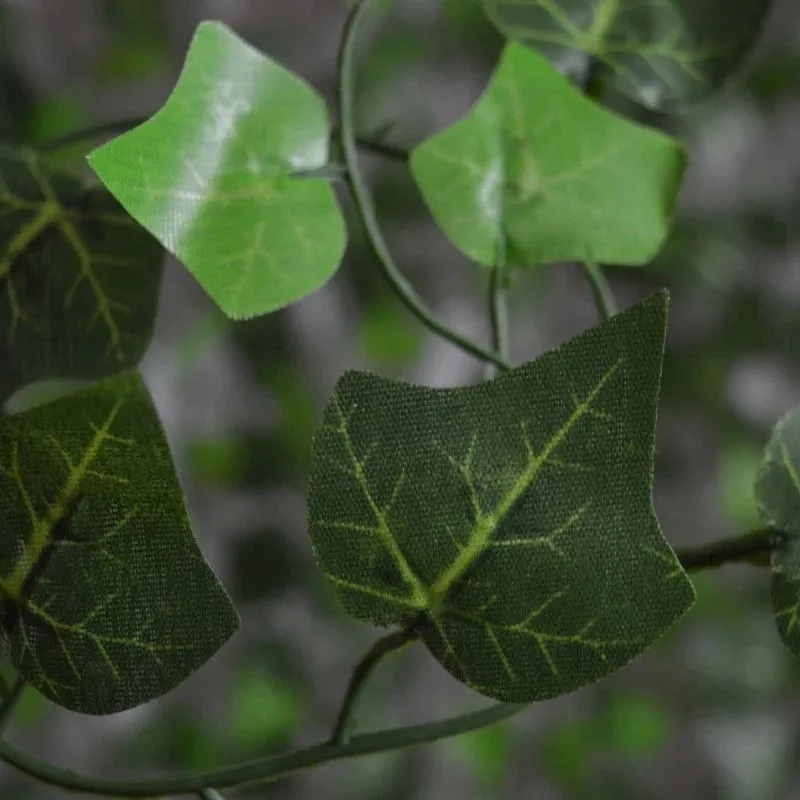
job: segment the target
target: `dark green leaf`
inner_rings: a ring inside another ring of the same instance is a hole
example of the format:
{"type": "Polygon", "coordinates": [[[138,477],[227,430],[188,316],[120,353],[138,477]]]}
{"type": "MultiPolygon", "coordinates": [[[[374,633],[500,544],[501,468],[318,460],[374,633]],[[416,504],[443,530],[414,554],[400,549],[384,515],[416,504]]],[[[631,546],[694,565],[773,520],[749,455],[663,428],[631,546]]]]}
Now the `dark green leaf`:
{"type": "Polygon", "coordinates": [[[13,663],[27,680],[49,698],[70,709],[93,714],[111,713],[139,705],[170,690],[211,657],[238,627],[238,617],[224,591],[203,558],[192,535],[181,492],[164,435],[145,386],[137,373],[127,373],[52,403],[0,420],[0,506],[5,534],[0,545],[0,593],[3,598],[3,625],[13,663]]]}
{"type": "Polygon", "coordinates": [[[137,366],[152,337],[163,259],[157,242],[120,208],[118,203],[101,187],[88,188],[70,174],[49,171],[33,153],[0,147],[0,365],[0,400],[28,383],[45,378],[96,379],[137,366]]]}
{"type": "Polygon", "coordinates": [[[758,34],[770,5],[770,0],[652,0],[645,2],[638,0],[482,0],[488,15],[504,35],[533,46],[558,63],[575,60],[576,53],[596,57],[613,76],[613,80],[620,90],[651,108],[701,99],[717,89],[736,67],[758,34]]]}
{"type": "Polygon", "coordinates": [[[776,623],[782,640],[796,655],[800,656],[800,407],[796,407],[777,424],[767,445],[756,483],[756,497],[764,523],[788,537],[785,545],[772,554],[772,601],[776,623]]]}
{"type": "Polygon", "coordinates": [[[347,239],[343,219],[331,186],[324,179],[294,176],[323,167],[328,161],[329,122],[323,100],[306,83],[244,42],[221,23],[202,23],[194,37],[181,78],[166,105],[147,122],[94,151],[89,158],[92,167],[125,208],[182,261],[226,314],[237,319],[272,312],[297,300],[321,287],[337,269],[347,239]]]}
{"type": "Polygon", "coordinates": [[[463,120],[417,147],[410,156],[413,174],[432,213],[454,244],[471,259],[489,267],[495,264],[502,236],[507,237],[509,259],[517,266],[572,260],[635,265],[651,261],[663,244],[685,165],[683,146],[660,133],[629,122],[585,98],[541,56],[514,43],[508,46],[489,86],[476,106],[463,120]]]}
{"type": "Polygon", "coordinates": [[[596,680],[629,662],[662,634],[692,605],[694,590],[660,532],[651,501],[655,421],[667,311],[666,294],[659,294],[539,359],[474,387],[442,390],[404,384],[361,372],[348,372],[339,380],[314,440],[309,481],[309,528],[316,557],[349,612],[358,619],[385,626],[416,623],[430,651],[453,675],[484,694],[507,701],[526,702],[561,694],[596,680]]]}

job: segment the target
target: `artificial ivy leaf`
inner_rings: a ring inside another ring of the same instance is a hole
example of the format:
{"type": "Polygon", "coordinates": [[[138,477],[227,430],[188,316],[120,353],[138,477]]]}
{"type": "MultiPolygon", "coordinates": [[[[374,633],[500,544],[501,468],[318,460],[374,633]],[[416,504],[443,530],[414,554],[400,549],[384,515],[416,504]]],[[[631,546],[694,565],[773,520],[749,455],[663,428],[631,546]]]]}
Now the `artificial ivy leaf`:
{"type": "Polygon", "coordinates": [[[153,238],[139,226],[102,186],[87,188],[71,174],[49,170],[35,153],[0,146],[0,365],[0,402],[25,385],[44,378],[97,379],[137,366],[152,337],[163,265],[162,250],[153,238]]]}
{"type": "Polygon", "coordinates": [[[769,0],[737,0],[731,3],[715,0],[560,0],[481,0],[489,17],[504,35],[531,45],[557,63],[573,60],[580,52],[594,57],[611,73],[618,89],[655,110],[669,104],[699,100],[716,90],[737,66],[757,36],[771,4],[769,0]]]}
{"type": "Polygon", "coordinates": [[[508,250],[519,267],[554,261],[581,260],[620,264],[644,264],[653,258],[663,244],[685,165],[685,152],[680,144],[658,132],[629,122],[584,97],[541,56],[513,43],[506,48],[491,83],[471,112],[454,126],[420,144],[411,154],[412,172],[434,217],[457,247],[470,258],[488,267],[495,264],[501,236],[508,236],[508,250]]]}
{"type": "Polygon", "coordinates": [[[782,640],[796,655],[800,656],[800,407],[795,407],[775,427],[766,448],[756,483],[756,498],[764,523],[787,537],[784,546],[774,551],[771,559],[772,573],[772,598],[775,620],[782,640]]]}
{"type": "Polygon", "coordinates": [[[492,381],[465,388],[435,389],[405,384],[362,372],[348,372],[339,380],[314,439],[309,481],[309,530],[317,559],[351,616],[382,626],[415,623],[430,651],[455,677],[492,698],[523,703],[559,695],[596,680],[629,662],[667,630],[693,603],[694,590],[659,530],[651,499],[655,423],[668,301],[662,292],[555,350],[492,381]]]}
{"type": "Polygon", "coordinates": [[[258,52],[220,23],[202,23],[197,30],[178,84],[166,105],[147,122],[94,151],[89,156],[90,165],[125,208],[183,262],[223,311],[232,318],[245,318],[277,310],[320,288],[336,271],[344,249],[346,237],[344,221],[331,186],[323,179],[296,175],[325,166],[328,158],[329,121],[323,100],[304,81],[258,52]]]}
{"type": "Polygon", "coordinates": [[[0,542],[0,593],[3,611],[0,622],[10,645],[10,658],[23,677],[49,698],[67,708],[89,714],[113,713],[138,705],[169,691],[210,658],[238,627],[237,613],[196,545],[165,437],[145,386],[137,373],[126,373],[36,409],[0,419],[0,508],[5,534],[0,542]]]}

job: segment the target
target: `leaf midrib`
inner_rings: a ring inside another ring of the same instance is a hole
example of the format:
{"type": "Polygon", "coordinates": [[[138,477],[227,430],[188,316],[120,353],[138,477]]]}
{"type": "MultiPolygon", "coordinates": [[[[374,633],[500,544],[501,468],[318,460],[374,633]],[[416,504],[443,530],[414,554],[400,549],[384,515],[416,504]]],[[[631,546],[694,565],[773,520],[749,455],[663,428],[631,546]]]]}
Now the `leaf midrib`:
{"type": "Polygon", "coordinates": [[[25,544],[22,555],[16,562],[9,576],[0,581],[0,592],[10,598],[19,598],[28,577],[35,567],[51,540],[51,533],[54,526],[63,519],[76,495],[82,481],[95,458],[124,402],[119,400],[112,409],[103,424],[94,428],[93,435],[80,462],[70,470],[68,479],[56,502],[50,507],[44,517],[34,525],[29,541],[25,544]]]}
{"type": "Polygon", "coordinates": [[[583,401],[576,405],[575,411],[550,440],[538,456],[532,457],[528,465],[514,484],[505,494],[494,510],[481,514],[469,535],[468,543],[431,588],[430,594],[435,605],[445,599],[452,589],[481,555],[492,541],[492,536],[506,515],[524,492],[528,490],[536,479],[541,469],[553,453],[569,434],[574,425],[588,412],[599,393],[625,360],[622,356],[603,376],[592,391],[583,401]]]}
{"type": "Polygon", "coordinates": [[[37,215],[18,230],[5,249],[5,253],[0,261],[0,280],[5,279],[19,256],[46,230],[61,217],[62,209],[58,201],[47,199],[40,207],[37,215]]]}

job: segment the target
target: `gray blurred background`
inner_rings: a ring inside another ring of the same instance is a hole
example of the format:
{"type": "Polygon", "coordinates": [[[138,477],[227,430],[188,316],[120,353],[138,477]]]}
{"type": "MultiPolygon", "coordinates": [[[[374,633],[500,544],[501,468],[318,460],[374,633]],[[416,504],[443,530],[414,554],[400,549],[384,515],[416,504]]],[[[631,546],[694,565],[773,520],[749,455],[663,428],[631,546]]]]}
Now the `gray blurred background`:
{"type": "MultiPolygon", "coordinates": [[[[305,479],[311,433],[336,379],[345,368],[364,368],[437,387],[479,381],[482,365],[422,330],[384,287],[345,197],[351,229],[349,250],[340,272],[323,290],[285,311],[246,323],[228,323],[180,264],[168,258],[157,333],[142,368],[168,433],[201,547],[241,609],[243,629],[215,658],[174,692],[139,709],[105,718],[80,717],[47,703],[30,690],[8,735],[15,743],[74,770],[113,776],[207,769],[319,739],[328,734],[353,664],[380,632],[348,619],[313,561],[305,525],[305,479]]],[[[792,0],[782,0],[775,7],[755,51],[725,90],[667,125],[690,147],[691,161],[672,238],[654,266],[609,274],[623,307],[663,285],[672,293],[655,481],[656,506],[667,539],[677,547],[738,533],[758,523],[751,490],[762,447],[774,422],[800,399],[800,11],[792,0]]],[[[448,800],[454,798],[763,800],[800,798],[800,669],[778,639],[771,617],[768,575],[752,569],[728,568],[697,578],[698,604],[663,641],[627,668],[601,683],[536,707],[506,724],[434,746],[333,765],[276,784],[231,794],[244,797],[448,800]]],[[[8,0],[0,3],[0,137],[30,142],[117,117],[148,116],[162,105],[175,81],[194,29],[204,19],[219,19],[334,99],[336,50],[347,7],[345,0],[8,0]]],[[[391,142],[408,148],[465,114],[483,89],[502,43],[481,17],[476,0],[395,0],[393,11],[364,50],[359,113],[364,133],[382,129],[391,142]]],[[[405,272],[442,318],[474,338],[488,340],[487,274],[466,262],[436,229],[405,168],[366,156],[388,238],[405,272]]],[[[578,269],[566,264],[521,273],[511,294],[513,360],[528,360],[597,322],[596,311],[578,269]]],[[[481,707],[486,701],[453,681],[419,646],[382,665],[359,710],[359,729],[392,726],[481,707]]],[[[3,768],[0,781],[1,798],[58,797],[3,768]]]]}

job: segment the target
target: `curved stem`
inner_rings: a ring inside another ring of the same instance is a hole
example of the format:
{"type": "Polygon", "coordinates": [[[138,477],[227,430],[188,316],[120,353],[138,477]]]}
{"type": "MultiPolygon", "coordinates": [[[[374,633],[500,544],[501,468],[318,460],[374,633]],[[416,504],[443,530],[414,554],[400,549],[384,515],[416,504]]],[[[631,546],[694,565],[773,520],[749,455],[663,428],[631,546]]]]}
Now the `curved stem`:
{"type": "Polygon", "coordinates": [[[361,0],[352,10],[346,25],[339,57],[339,97],[342,151],[347,172],[346,179],[370,244],[384,276],[399,299],[427,328],[466,352],[487,363],[491,363],[504,370],[511,366],[496,353],[486,349],[455,331],[434,315],[421,300],[407,279],[403,276],[395,262],[383,235],[372,198],[359,164],[355,126],[355,46],[361,23],[369,6],[369,0],[361,0]]]}
{"type": "Polygon", "coordinates": [[[41,152],[53,152],[83,141],[100,138],[125,131],[138,126],[147,121],[147,117],[133,117],[108,121],[84,128],[75,130],[54,138],[33,144],[33,148],[41,152]]]}
{"type": "Polygon", "coordinates": [[[591,289],[594,302],[603,321],[605,321],[617,313],[617,307],[613,294],[600,266],[594,262],[579,262],[579,265],[588,281],[591,289]]]}
{"type": "Polygon", "coordinates": [[[4,732],[12,717],[14,711],[20,699],[27,684],[24,678],[18,675],[13,685],[0,704],[0,736],[4,732]]]}
{"type": "Polygon", "coordinates": [[[492,334],[492,347],[504,360],[508,360],[509,344],[509,333],[507,299],[506,291],[508,275],[504,268],[499,267],[492,270],[490,278],[490,314],[492,334]]]}
{"type": "MultiPolygon", "coordinates": [[[[500,235],[498,252],[495,266],[491,273],[489,283],[489,296],[490,320],[492,335],[491,347],[505,360],[509,362],[509,326],[506,289],[507,291],[508,275],[506,266],[506,249],[505,236],[500,235]]],[[[486,379],[494,377],[497,371],[495,365],[487,365],[486,379]]]]}
{"type": "Polygon", "coordinates": [[[136,780],[103,779],[86,776],[43,762],[17,750],[0,740],[0,760],[41,782],[67,791],[99,796],[123,798],[153,798],[184,794],[196,794],[202,790],[234,788],[250,784],[270,782],[297,772],[334,761],[379,753],[410,746],[429,743],[497,723],[526,709],[529,705],[497,703],[483,710],[439,722],[399,728],[358,736],[342,744],[322,743],[226,768],[218,771],[185,776],[136,780]]]}
{"type": "MultiPolygon", "coordinates": [[[[602,320],[606,321],[617,312],[617,308],[612,291],[604,276],[602,267],[594,262],[580,262],[578,263],[589,283],[594,301],[602,320]]],[[[599,103],[602,101],[603,87],[601,76],[603,65],[596,57],[590,56],[584,73],[579,82],[581,90],[585,96],[599,103]]]]}
{"type": "Polygon", "coordinates": [[[697,571],[714,568],[733,563],[745,563],[757,566],[769,566],[771,554],[783,544],[785,536],[775,529],[766,528],[753,530],[741,536],[722,540],[699,546],[677,550],[676,554],[683,568],[687,571],[697,571]]]}
{"type": "MultiPolygon", "coordinates": [[[[404,148],[394,145],[388,144],[362,136],[356,137],[356,143],[359,148],[365,151],[384,158],[402,163],[407,163],[409,159],[409,152],[404,148]]],[[[332,134],[332,138],[342,137],[341,131],[335,129],[332,134]]]]}
{"type": "Polygon", "coordinates": [[[396,651],[417,640],[419,636],[413,623],[378,640],[368,651],[355,667],[329,741],[333,744],[340,744],[345,740],[346,730],[354,711],[357,700],[368,679],[379,662],[389,654],[396,651]]]}
{"type": "MultiPolygon", "coordinates": [[[[148,121],[148,117],[131,117],[107,121],[71,131],[57,137],[32,144],[33,148],[41,152],[52,152],[88,140],[100,138],[132,129],[148,121]]],[[[368,136],[358,136],[356,145],[363,150],[377,156],[402,163],[408,163],[409,153],[405,148],[375,140],[368,136]]],[[[335,139],[341,136],[339,130],[334,129],[331,133],[331,138],[335,139]]]]}

